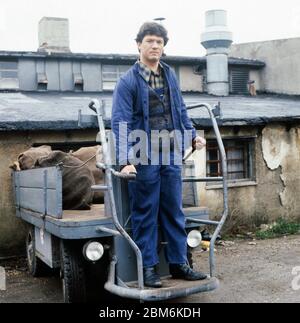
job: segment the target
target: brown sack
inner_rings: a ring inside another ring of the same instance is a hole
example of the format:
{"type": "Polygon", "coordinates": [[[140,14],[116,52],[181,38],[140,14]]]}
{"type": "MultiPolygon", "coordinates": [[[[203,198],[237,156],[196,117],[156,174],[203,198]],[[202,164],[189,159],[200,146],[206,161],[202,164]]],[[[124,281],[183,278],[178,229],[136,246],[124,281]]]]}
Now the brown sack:
{"type": "Polygon", "coordinates": [[[92,172],[90,170],[86,165],[79,167],[77,167],[83,165],[82,161],[75,157],[70,155],[70,154],[59,151],[52,151],[48,156],[39,158],[36,163],[36,167],[49,167],[54,166],[60,163],[64,164],[62,168],[63,192],[63,209],[74,210],[84,210],[90,209],[90,204],[92,203],[93,195],[91,188],[95,183],[92,172]],[[75,168],[69,167],[66,166],[75,166],[75,168]]]}
{"type": "Polygon", "coordinates": [[[45,145],[43,145],[39,147],[33,147],[20,154],[18,157],[18,160],[19,166],[21,170],[25,170],[33,168],[38,158],[48,156],[52,150],[51,146],[45,145]]]}
{"type": "MultiPolygon", "coordinates": [[[[95,183],[99,185],[100,184],[104,184],[104,175],[102,170],[96,167],[96,162],[103,162],[102,151],[102,146],[98,145],[90,147],[85,147],[81,148],[74,152],[72,151],[69,152],[70,155],[75,157],[79,159],[84,163],[88,160],[90,161],[86,164],[91,171],[93,175],[95,183]],[[91,157],[96,156],[93,158],[91,157]]],[[[104,193],[102,192],[95,192],[94,195],[93,202],[96,203],[104,203],[104,193]]]]}
{"type": "Polygon", "coordinates": [[[15,171],[20,171],[21,170],[20,167],[19,162],[17,161],[14,162],[8,167],[15,171]]]}

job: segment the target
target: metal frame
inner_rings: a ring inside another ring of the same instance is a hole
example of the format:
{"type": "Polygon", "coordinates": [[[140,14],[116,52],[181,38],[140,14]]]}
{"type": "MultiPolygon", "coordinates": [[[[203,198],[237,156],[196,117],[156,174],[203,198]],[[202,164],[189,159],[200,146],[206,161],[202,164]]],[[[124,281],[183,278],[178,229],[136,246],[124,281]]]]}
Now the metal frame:
{"type": "Polygon", "coordinates": [[[215,225],[217,227],[211,239],[210,244],[210,253],[209,257],[210,271],[210,276],[213,277],[215,269],[215,263],[214,248],[216,240],[225,222],[228,215],[228,187],[227,160],[225,150],[220,133],[216,119],[217,116],[221,116],[221,109],[219,104],[213,109],[209,104],[203,103],[187,106],[187,110],[198,108],[205,108],[209,114],[217,141],[219,149],[221,156],[221,161],[223,173],[223,177],[216,177],[192,179],[193,181],[200,182],[212,182],[223,181],[223,210],[222,215],[220,221],[210,221],[198,220],[187,218],[188,221],[192,222],[196,222],[200,224],[215,225]]]}
{"type": "MultiPolygon", "coordinates": [[[[143,268],[142,255],[140,250],[138,247],[121,225],[118,218],[116,208],[114,195],[112,187],[113,185],[112,180],[112,176],[127,179],[134,179],[136,175],[127,175],[116,171],[112,168],[110,154],[106,136],[104,123],[103,119],[105,115],[104,106],[104,102],[100,105],[99,100],[93,99],[89,105],[92,110],[96,112],[98,121],[99,128],[103,154],[104,158],[104,164],[100,163],[97,163],[97,167],[105,170],[105,175],[111,210],[113,222],[116,228],[127,241],[130,245],[134,251],[137,259],[137,263],[138,285],[140,289],[144,289],[143,268]]],[[[116,264],[115,262],[112,262],[112,266],[116,264]]]]}
{"type": "MultiPolygon", "coordinates": [[[[104,119],[104,102],[101,103],[95,99],[88,105],[97,115],[104,158],[104,164],[97,162],[97,167],[104,169],[107,182],[107,189],[109,193],[109,198],[112,214],[113,222],[118,231],[128,242],[136,254],[137,261],[138,289],[130,288],[122,282],[122,287],[115,284],[115,268],[117,263],[117,259],[114,255],[110,265],[108,282],[104,285],[106,289],[120,296],[124,296],[144,300],[157,300],[180,296],[203,291],[208,291],[214,289],[218,286],[218,281],[214,280],[205,287],[199,285],[194,287],[193,291],[191,290],[180,291],[176,290],[168,290],[163,297],[164,291],[158,290],[152,290],[144,289],[142,256],[139,248],[120,224],[117,214],[115,201],[112,186],[112,175],[126,179],[132,179],[132,178],[114,170],[111,164],[110,153],[105,132],[104,119]]],[[[210,277],[213,278],[215,269],[215,265],[214,248],[216,239],[219,234],[228,214],[227,168],[226,156],[224,147],[215,116],[221,116],[221,110],[219,105],[213,109],[209,104],[202,103],[186,107],[188,110],[198,108],[206,108],[210,116],[221,154],[223,173],[223,177],[211,178],[184,178],[183,182],[200,182],[223,181],[223,190],[224,210],[220,221],[212,221],[196,219],[191,217],[186,218],[186,222],[193,223],[211,225],[217,226],[210,243],[210,253],[209,257],[210,273],[210,277]]],[[[106,228],[102,228],[103,231],[110,232],[115,235],[118,235],[117,231],[113,232],[106,228]]]]}

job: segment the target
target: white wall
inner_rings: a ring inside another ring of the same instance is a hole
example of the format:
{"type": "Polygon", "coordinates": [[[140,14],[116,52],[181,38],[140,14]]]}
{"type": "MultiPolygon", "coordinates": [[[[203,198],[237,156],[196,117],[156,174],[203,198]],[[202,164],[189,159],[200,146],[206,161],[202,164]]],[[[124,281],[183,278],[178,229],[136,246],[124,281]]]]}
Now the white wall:
{"type": "Polygon", "coordinates": [[[179,70],[180,86],[182,91],[187,91],[202,92],[202,76],[200,75],[194,74],[193,70],[193,66],[180,66],[179,70]]]}

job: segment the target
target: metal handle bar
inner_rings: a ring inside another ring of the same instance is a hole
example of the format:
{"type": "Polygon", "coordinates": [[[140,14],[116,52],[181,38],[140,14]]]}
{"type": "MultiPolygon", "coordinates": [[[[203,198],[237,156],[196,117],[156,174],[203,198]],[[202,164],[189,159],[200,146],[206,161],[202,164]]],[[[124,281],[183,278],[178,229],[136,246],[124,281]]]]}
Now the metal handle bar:
{"type": "MultiPolygon", "coordinates": [[[[105,169],[105,177],[107,181],[107,185],[112,188],[112,175],[117,176],[124,179],[135,179],[135,174],[125,174],[115,171],[111,166],[111,161],[108,144],[106,136],[104,122],[103,123],[104,111],[104,102],[100,103],[98,99],[94,99],[88,104],[89,108],[96,112],[100,133],[102,146],[102,150],[104,159],[104,164],[97,162],[96,166],[105,169]]],[[[125,230],[120,223],[118,218],[117,213],[115,202],[114,193],[112,189],[108,190],[109,198],[112,214],[112,219],[114,224],[116,228],[121,234],[128,242],[136,254],[137,262],[138,284],[140,289],[144,288],[143,269],[143,264],[142,255],[140,250],[136,244],[125,230]]]]}
{"type": "Polygon", "coordinates": [[[98,162],[96,163],[96,167],[101,169],[105,170],[109,168],[112,174],[117,177],[122,179],[129,180],[135,180],[136,178],[136,172],[124,173],[117,171],[110,167],[105,166],[105,164],[98,162]]]}
{"type": "Polygon", "coordinates": [[[112,169],[112,173],[113,175],[122,179],[129,180],[135,180],[136,178],[136,174],[135,172],[125,173],[120,172],[113,170],[112,169]]]}
{"type": "Polygon", "coordinates": [[[220,133],[216,119],[214,115],[221,115],[220,104],[213,109],[209,104],[203,103],[199,103],[201,104],[196,104],[185,107],[189,110],[197,108],[206,108],[209,114],[217,141],[221,157],[222,168],[223,174],[222,178],[223,182],[223,212],[221,218],[217,227],[211,239],[210,244],[210,258],[209,256],[210,264],[210,275],[213,276],[215,268],[214,249],[215,242],[226,220],[228,213],[228,202],[227,171],[227,162],[225,150],[220,133]]]}
{"type": "Polygon", "coordinates": [[[88,105],[89,108],[96,113],[97,113],[97,110],[94,105],[95,105],[95,101],[93,99],[88,105]]]}

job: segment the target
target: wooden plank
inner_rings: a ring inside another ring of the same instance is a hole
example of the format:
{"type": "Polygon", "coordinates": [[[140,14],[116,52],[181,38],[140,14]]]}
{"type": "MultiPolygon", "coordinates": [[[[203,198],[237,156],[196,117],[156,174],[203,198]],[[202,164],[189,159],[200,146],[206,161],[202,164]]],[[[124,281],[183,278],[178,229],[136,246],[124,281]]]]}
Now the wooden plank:
{"type": "Polygon", "coordinates": [[[62,216],[63,211],[62,210],[62,198],[61,194],[57,194],[57,192],[56,190],[48,189],[47,192],[47,214],[51,215],[58,218],[61,218],[62,216]]]}
{"type": "Polygon", "coordinates": [[[107,233],[103,232],[99,232],[96,230],[97,226],[102,225],[106,226],[113,229],[114,227],[111,219],[105,218],[94,220],[90,220],[86,222],[64,222],[60,219],[55,218],[50,216],[46,216],[45,221],[41,218],[41,214],[30,211],[25,209],[21,209],[20,213],[20,217],[25,221],[29,223],[40,228],[45,225],[45,231],[50,233],[60,238],[65,239],[85,239],[106,237],[111,235],[107,233]]]}
{"type": "Polygon", "coordinates": [[[54,167],[50,167],[46,168],[39,168],[27,170],[22,171],[18,172],[19,180],[19,184],[21,187],[38,188],[43,188],[44,186],[44,172],[47,171],[47,188],[50,188],[55,189],[59,180],[60,177],[58,173],[61,171],[58,168],[54,167]]]}
{"type": "Polygon", "coordinates": [[[44,213],[45,206],[44,205],[44,196],[43,189],[37,188],[26,188],[20,187],[19,192],[20,196],[19,197],[20,207],[41,213],[44,213]]]}
{"type": "Polygon", "coordinates": [[[14,185],[16,194],[16,205],[21,207],[27,209],[43,214],[45,213],[53,216],[59,218],[62,216],[62,174],[59,168],[55,167],[50,167],[48,168],[39,168],[17,172],[14,175],[14,185]],[[45,201],[45,192],[47,196],[47,201],[45,201]],[[48,189],[44,192],[44,186],[48,189]],[[44,176],[46,171],[46,177],[44,176]],[[47,179],[45,184],[45,178],[47,179]]]}
{"type": "Polygon", "coordinates": [[[62,213],[60,205],[60,201],[57,200],[58,198],[56,190],[50,189],[47,190],[47,209],[45,210],[44,194],[44,190],[41,188],[28,188],[20,187],[19,192],[20,196],[19,199],[20,207],[37,212],[43,214],[45,213],[56,217],[60,217],[62,213]]]}
{"type": "Polygon", "coordinates": [[[92,205],[91,210],[65,210],[63,211],[63,215],[61,220],[62,222],[79,221],[77,222],[101,219],[105,218],[105,215],[104,204],[96,204],[92,205]]]}

